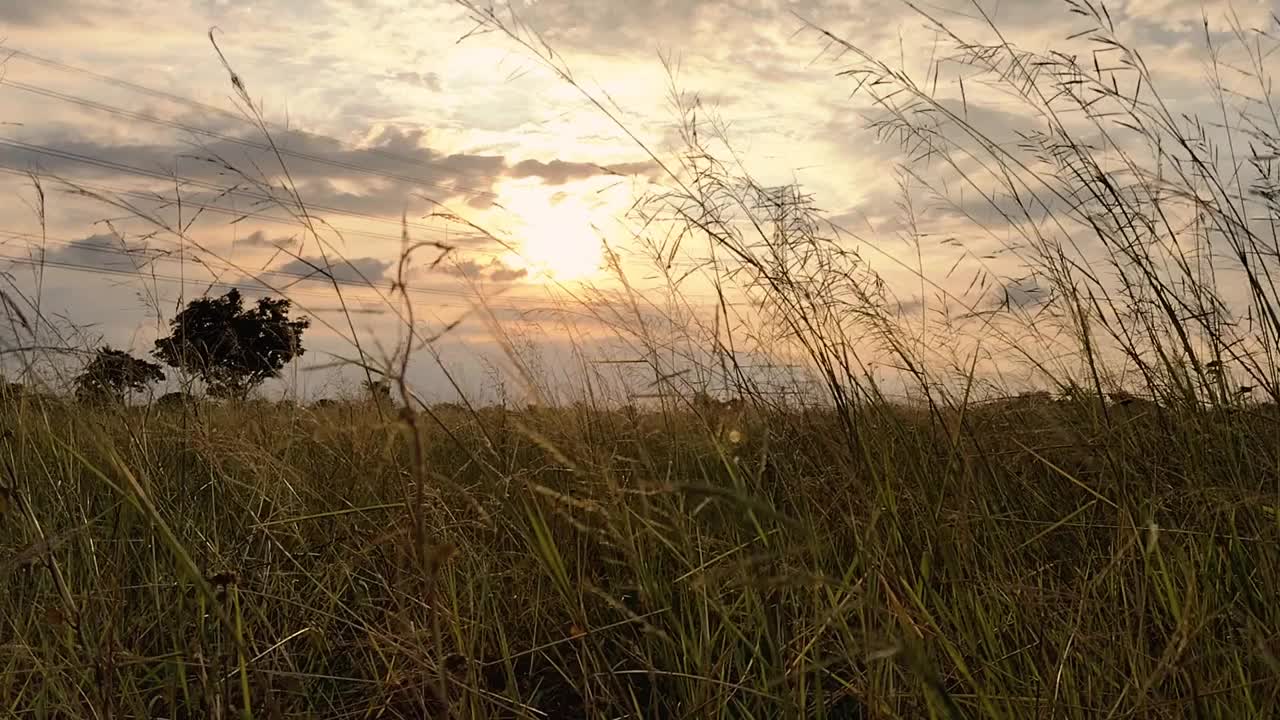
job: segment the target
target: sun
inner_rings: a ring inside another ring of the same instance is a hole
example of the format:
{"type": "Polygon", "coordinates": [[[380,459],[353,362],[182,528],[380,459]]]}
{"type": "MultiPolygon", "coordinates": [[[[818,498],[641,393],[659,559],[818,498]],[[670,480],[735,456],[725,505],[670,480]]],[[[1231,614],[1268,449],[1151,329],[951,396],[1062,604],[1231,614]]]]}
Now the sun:
{"type": "Polygon", "coordinates": [[[541,276],[557,281],[579,281],[589,279],[600,272],[603,260],[602,241],[593,225],[593,219],[590,211],[567,202],[556,205],[546,205],[526,214],[520,234],[518,260],[533,277],[541,276]]]}

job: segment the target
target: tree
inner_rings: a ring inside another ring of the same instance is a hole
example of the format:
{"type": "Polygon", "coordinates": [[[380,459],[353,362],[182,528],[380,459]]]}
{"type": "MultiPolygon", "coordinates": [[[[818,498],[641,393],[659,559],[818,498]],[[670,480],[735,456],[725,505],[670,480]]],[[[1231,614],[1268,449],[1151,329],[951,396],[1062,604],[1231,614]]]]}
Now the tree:
{"type": "Polygon", "coordinates": [[[156,341],[154,355],[168,365],[197,375],[205,382],[210,396],[243,399],[253,389],[269,378],[277,377],[285,365],[305,352],[301,344],[302,333],[311,324],[308,318],[290,319],[289,314],[291,303],[288,299],[260,298],[255,306],[246,310],[239,290],[232,289],[219,298],[202,297],[192,301],[170,321],[170,336],[156,341]]]}
{"type": "Polygon", "coordinates": [[[113,401],[122,402],[128,393],[142,391],[151,383],[163,380],[162,368],[158,364],[137,358],[124,351],[112,349],[109,345],[98,349],[92,359],[74,380],[77,398],[88,401],[113,401]]]}
{"type": "Polygon", "coordinates": [[[363,385],[367,396],[373,404],[383,407],[388,407],[392,404],[390,382],[384,378],[377,380],[364,380],[363,385]]]}
{"type": "Polygon", "coordinates": [[[196,401],[194,397],[185,392],[177,391],[179,392],[168,392],[156,399],[154,405],[157,409],[166,410],[171,410],[194,409],[196,406],[196,401]]]}

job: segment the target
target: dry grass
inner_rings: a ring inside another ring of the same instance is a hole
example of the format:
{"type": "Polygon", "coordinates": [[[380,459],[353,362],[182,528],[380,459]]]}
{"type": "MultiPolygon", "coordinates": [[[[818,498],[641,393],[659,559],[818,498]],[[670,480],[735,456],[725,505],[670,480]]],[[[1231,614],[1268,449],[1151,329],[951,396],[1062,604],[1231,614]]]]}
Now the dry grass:
{"type": "MultiPolygon", "coordinates": [[[[434,341],[415,321],[403,270],[417,250],[445,257],[452,249],[404,238],[404,260],[386,303],[405,321],[404,335],[380,365],[367,348],[354,347],[367,383],[385,375],[401,410],[344,402],[321,408],[259,402],[160,408],[79,406],[6,392],[0,419],[0,715],[57,718],[397,717],[1264,718],[1280,714],[1280,381],[1274,157],[1280,144],[1266,71],[1272,34],[1235,29],[1259,94],[1216,86],[1222,105],[1240,103],[1241,150],[1164,107],[1139,52],[1118,43],[1106,12],[1083,0],[1068,4],[1090,26],[1080,38],[1116,56],[1109,66],[1082,67],[1067,53],[1030,54],[1004,42],[976,42],[937,24],[955,62],[1020,100],[1042,130],[1014,146],[996,141],[936,91],[843,39],[818,31],[874,106],[872,129],[901,141],[918,164],[903,167],[905,194],[923,188],[962,211],[970,241],[1000,234],[1025,276],[1004,277],[978,255],[967,256],[975,277],[967,291],[919,266],[913,283],[936,299],[918,326],[900,315],[895,293],[843,233],[801,207],[784,219],[757,204],[762,190],[698,124],[695,99],[673,92],[687,147],[675,158],[652,157],[669,175],[667,187],[636,206],[649,234],[639,239],[668,283],[663,303],[633,289],[622,261],[614,264],[619,292],[583,295],[579,312],[614,332],[654,381],[658,403],[621,405],[587,372],[577,402],[513,408],[423,404],[406,379],[411,355],[431,354],[434,341]],[[707,248],[697,268],[719,299],[709,315],[694,307],[670,261],[681,248],[707,248]],[[993,356],[1026,368],[1043,392],[1012,397],[978,366],[993,356]],[[785,354],[813,384],[777,389],[743,360],[785,354]],[[896,367],[917,402],[890,401],[871,368],[896,367]],[[1032,277],[1044,296],[990,305],[991,291],[1032,277]],[[948,193],[958,183],[977,191],[981,214],[948,193]],[[733,406],[697,393],[729,388],[733,406]]],[[[568,66],[518,21],[466,3],[481,27],[499,31],[572,84],[568,66]]],[[[243,172],[237,179],[268,190],[319,246],[325,233],[293,186],[243,172]]],[[[517,379],[534,398],[548,386],[517,339],[494,322],[517,379]]],[[[234,72],[235,91],[265,137],[271,132],[234,72]]],[[[156,232],[189,243],[186,227],[157,227],[156,232]]]]}
{"type": "Polygon", "coordinates": [[[660,717],[905,717],[938,716],[1031,717],[1268,717],[1277,707],[1277,591],[1275,478],[1278,416],[1273,405],[1230,414],[1154,411],[1102,426],[1092,405],[1035,401],[1021,407],[979,408],[946,424],[893,408],[865,409],[858,457],[849,456],[831,413],[744,416],[739,443],[726,443],[697,416],[550,410],[482,413],[493,447],[461,411],[443,419],[452,436],[424,429],[426,547],[413,546],[415,516],[405,506],[413,443],[369,408],[208,407],[199,415],[86,414],[56,407],[6,410],[2,687],[5,712],[24,717],[660,717]]]}

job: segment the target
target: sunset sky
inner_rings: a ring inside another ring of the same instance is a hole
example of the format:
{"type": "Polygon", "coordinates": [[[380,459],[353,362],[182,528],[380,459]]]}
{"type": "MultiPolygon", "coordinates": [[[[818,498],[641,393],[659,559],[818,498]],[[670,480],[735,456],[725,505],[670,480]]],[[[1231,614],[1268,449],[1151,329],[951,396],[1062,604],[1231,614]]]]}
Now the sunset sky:
{"type": "MultiPolygon", "coordinates": [[[[214,153],[243,170],[257,166],[274,177],[280,167],[237,110],[230,81],[209,39],[209,30],[265,115],[305,203],[344,237],[334,245],[354,266],[341,272],[390,287],[404,214],[413,240],[437,240],[460,248],[450,261],[428,272],[429,252],[418,257],[410,277],[423,314],[443,323],[467,311],[473,281],[495,296],[494,307],[514,313],[548,306],[551,294],[585,281],[610,284],[601,266],[600,237],[624,253],[636,249],[625,213],[635,198],[665,181],[649,156],[574,88],[549,72],[525,49],[498,33],[474,34],[466,9],[447,0],[0,0],[0,58],[6,57],[0,101],[0,254],[16,285],[30,293],[38,280],[29,259],[43,236],[27,169],[45,174],[47,240],[41,311],[83,327],[83,343],[98,339],[144,354],[156,336],[155,304],[169,317],[181,289],[187,298],[203,293],[213,274],[226,283],[247,283],[244,270],[304,273],[320,252],[299,224],[276,208],[256,206],[253,188],[221,193],[242,180],[202,158],[214,153]],[[54,176],[177,224],[178,209],[159,205],[150,192],[172,197],[178,176],[189,233],[205,250],[180,245],[119,206],[67,193],[54,176]],[[515,251],[435,217],[429,197],[511,242],[515,251]],[[133,258],[118,251],[124,244],[159,255],[152,280],[138,281],[133,258]]],[[[670,102],[671,81],[728,124],[730,139],[746,170],[765,185],[798,182],[830,218],[876,247],[880,271],[911,300],[911,281],[889,258],[916,253],[902,239],[897,146],[865,130],[867,103],[838,72],[845,66],[802,17],[921,77],[941,48],[914,9],[897,0],[735,0],[731,2],[524,0],[513,5],[520,24],[541,34],[590,93],[613,102],[618,119],[661,158],[679,149],[677,119],[670,102]]],[[[1214,37],[1229,33],[1228,6],[1188,0],[1132,0],[1107,5],[1120,33],[1155,60],[1164,95],[1188,113],[1211,113],[1213,100],[1205,91],[1204,16],[1214,37]]],[[[1019,44],[1036,49],[1059,46],[1080,25],[1063,3],[1041,0],[940,0],[921,7],[956,28],[977,28],[983,11],[1019,44]]],[[[332,362],[323,350],[350,356],[331,286],[307,280],[289,291],[318,318],[305,366],[332,362]]],[[[995,136],[1010,135],[1028,120],[997,94],[972,94],[967,112],[982,113],[995,136]]],[[[471,321],[449,340],[457,363],[469,349],[492,347],[485,324],[471,321]]],[[[395,343],[395,319],[370,312],[353,315],[363,337],[395,343]]],[[[1273,6],[1265,0],[1241,0],[1231,5],[1243,25],[1266,24],[1273,6]]],[[[414,377],[428,392],[447,397],[438,375],[425,363],[414,377]]],[[[933,245],[919,262],[941,273],[954,259],[933,245]]],[[[336,374],[306,373],[303,392],[320,394],[336,374]]],[[[477,391],[487,382],[484,368],[468,367],[462,373],[477,391]]],[[[930,232],[944,236],[955,217],[929,216],[930,232]]],[[[351,290],[354,308],[377,309],[373,294],[351,290]]],[[[635,256],[634,276],[643,285],[648,275],[635,256]]]]}

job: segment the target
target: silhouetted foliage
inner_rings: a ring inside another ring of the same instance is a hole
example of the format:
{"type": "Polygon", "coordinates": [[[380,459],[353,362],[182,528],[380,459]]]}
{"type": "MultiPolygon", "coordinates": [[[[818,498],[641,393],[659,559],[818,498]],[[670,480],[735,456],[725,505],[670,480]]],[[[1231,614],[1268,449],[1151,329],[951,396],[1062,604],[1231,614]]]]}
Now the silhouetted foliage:
{"type": "Polygon", "coordinates": [[[143,391],[150,383],[164,380],[162,369],[158,364],[134,357],[126,352],[105,346],[97,350],[93,358],[74,380],[77,398],[86,401],[122,401],[128,393],[143,391]]]}
{"type": "Polygon", "coordinates": [[[17,400],[28,394],[28,389],[21,383],[16,382],[0,381],[0,399],[9,400],[17,400]]]}
{"type": "Polygon", "coordinates": [[[287,363],[304,353],[300,337],[310,323],[308,318],[289,319],[291,302],[287,299],[261,298],[254,307],[246,310],[239,290],[233,289],[218,298],[203,297],[192,301],[170,321],[171,336],[156,341],[155,356],[172,367],[180,368],[199,376],[206,384],[209,394],[216,397],[242,398],[268,378],[276,377],[287,363]]]}
{"type": "Polygon", "coordinates": [[[194,408],[197,403],[196,398],[189,394],[184,392],[170,392],[161,396],[155,400],[154,406],[159,409],[168,410],[188,408],[194,408]]]}
{"type": "Polygon", "coordinates": [[[362,383],[369,400],[375,404],[382,406],[389,406],[391,403],[391,388],[388,380],[367,380],[362,383]]]}

